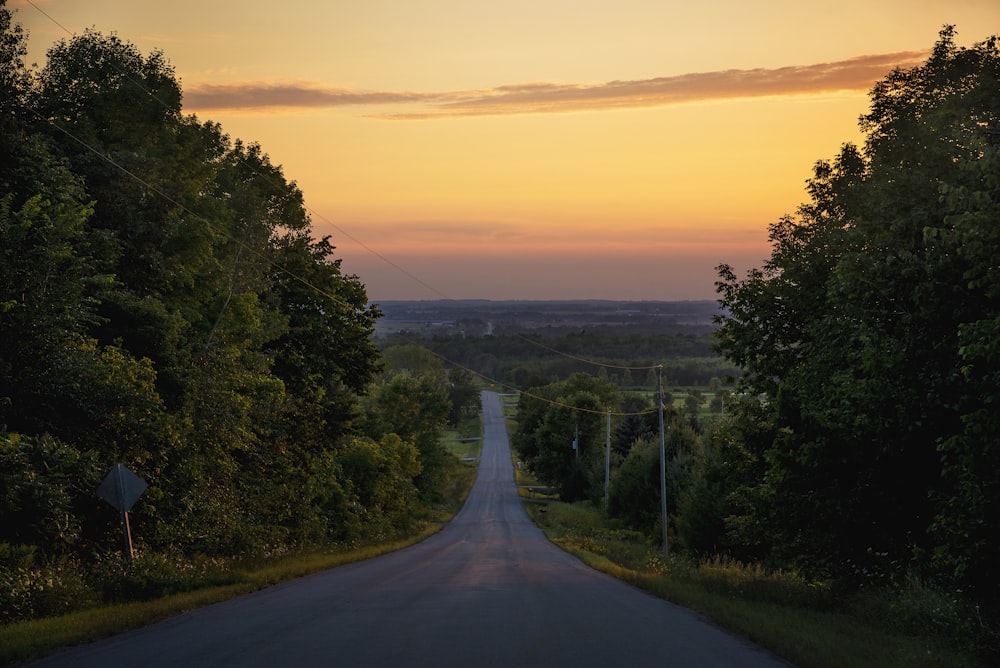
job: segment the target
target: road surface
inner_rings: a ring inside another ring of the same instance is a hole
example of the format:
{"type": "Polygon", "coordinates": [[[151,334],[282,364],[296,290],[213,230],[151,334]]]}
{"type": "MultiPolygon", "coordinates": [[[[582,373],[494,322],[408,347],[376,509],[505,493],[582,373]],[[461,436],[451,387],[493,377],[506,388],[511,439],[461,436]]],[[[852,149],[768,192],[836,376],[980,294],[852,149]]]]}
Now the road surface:
{"type": "Polygon", "coordinates": [[[681,667],[773,667],[789,665],[692,613],[597,572],[550,543],[526,515],[515,488],[510,450],[498,394],[483,392],[484,438],[478,477],[462,511],[437,534],[408,549],[305,577],[88,645],[62,650],[33,665],[44,666],[241,667],[306,666],[399,667],[606,667],[660,666],[681,667]]]}

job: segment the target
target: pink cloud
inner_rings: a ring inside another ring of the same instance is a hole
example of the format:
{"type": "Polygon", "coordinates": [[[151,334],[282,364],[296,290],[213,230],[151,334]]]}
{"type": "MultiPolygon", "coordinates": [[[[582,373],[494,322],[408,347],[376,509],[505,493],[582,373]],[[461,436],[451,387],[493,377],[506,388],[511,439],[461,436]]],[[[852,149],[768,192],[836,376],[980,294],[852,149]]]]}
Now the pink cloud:
{"type": "Polygon", "coordinates": [[[247,110],[256,109],[310,108],[356,105],[377,105],[419,102],[427,97],[419,94],[400,92],[370,92],[331,88],[323,88],[310,84],[289,83],[285,84],[251,83],[238,83],[221,85],[199,85],[187,89],[184,94],[185,109],[192,111],[227,109],[247,110]]]}
{"type": "Polygon", "coordinates": [[[408,109],[369,114],[383,119],[404,120],[450,117],[570,112],[650,107],[709,100],[866,90],[894,68],[915,66],[927,58],[926,50],[864,56],[836,62],[771,69],[727,70],[630,81],[615,81],[599,84],[521,83],[480,90],[421,93],[385,91],[359,91],[298,83],[269,84],[257,83],[194,86],[185,91],[185,108],[190,111],[217,110],[245,110],[268,111],[277,109],[387,106],[412,106],[408,109]]]}

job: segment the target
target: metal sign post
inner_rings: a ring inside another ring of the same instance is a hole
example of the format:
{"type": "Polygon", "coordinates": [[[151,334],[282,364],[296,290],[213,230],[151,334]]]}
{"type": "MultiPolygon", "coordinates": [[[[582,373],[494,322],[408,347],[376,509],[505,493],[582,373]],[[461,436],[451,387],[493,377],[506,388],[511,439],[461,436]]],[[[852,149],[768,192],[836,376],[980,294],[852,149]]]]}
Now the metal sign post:
{"type": "Polygon", "coordinates": [[[133,473],[121,463],[117,463],[109,472],[97,490],[97,495],[115,508],[120,511],[125,553],[131,562],[133,556],[133,550],[128,512],[147,487],[147,483],[133,473]]]}

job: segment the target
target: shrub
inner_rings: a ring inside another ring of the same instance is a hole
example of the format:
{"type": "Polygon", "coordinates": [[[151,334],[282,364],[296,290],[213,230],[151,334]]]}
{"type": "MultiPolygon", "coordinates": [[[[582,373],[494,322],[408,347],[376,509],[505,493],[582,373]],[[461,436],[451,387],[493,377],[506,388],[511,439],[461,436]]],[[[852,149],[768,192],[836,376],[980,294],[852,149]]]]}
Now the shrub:
{"type": "Polygon", "coordinates": [[[911,574],[892,586],[859,594],[855,599],[855,609],[870,620],[903,632],[915,635],[931,634],[950,639],[958,648],[976,647],[980,653],[996,656],[1000,650],[1000,639],[995,628],[986,621],[979,605],[973,603],[960,589],[933,585],[911,574]]]}
{"type": "Polygon", "coordinates": [[[99,597],[86,583],[78,563],[67,558],[62,558],[49,565],[36,564],[36,550],[34,546],[14,546],[0,543],[0,625],[41,617],[54,616],[96,605],[99,597]]]}
{"type": "Polygon", "coordinates": [[[130,562],[120,555],[107,556],[95,568],[92,576],[95,589],[100,591],[106,602],[118,602],[148,600],[209,586],[230,584],[240,581],[221,561],[205,557],[186,559],[159,554],[143,553],[130,562]]]}

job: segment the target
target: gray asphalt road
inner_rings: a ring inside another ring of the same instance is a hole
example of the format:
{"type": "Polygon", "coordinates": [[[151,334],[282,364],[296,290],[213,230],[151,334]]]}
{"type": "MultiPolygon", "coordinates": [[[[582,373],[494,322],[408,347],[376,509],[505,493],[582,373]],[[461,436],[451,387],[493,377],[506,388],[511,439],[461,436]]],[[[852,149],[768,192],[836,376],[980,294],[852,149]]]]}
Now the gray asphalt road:
{"type": "Polygon", "coordinates": [[[418,666],[601,667],[646,666],[696,667],[787,666],[784,662],[709,623],[689,611],[660,600],[595,571],[551,544],[526,516],[515,490],[510,451],[498,394],[483,393],[485,436],[478,478],[462,512],[439,533],[409,549],[306,577],[180,616],[97,643],[61,651],[40,662],[38,666],[243,666],[418,666]]]}

